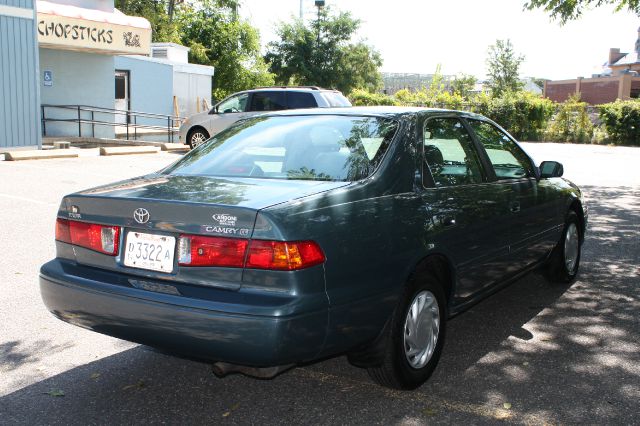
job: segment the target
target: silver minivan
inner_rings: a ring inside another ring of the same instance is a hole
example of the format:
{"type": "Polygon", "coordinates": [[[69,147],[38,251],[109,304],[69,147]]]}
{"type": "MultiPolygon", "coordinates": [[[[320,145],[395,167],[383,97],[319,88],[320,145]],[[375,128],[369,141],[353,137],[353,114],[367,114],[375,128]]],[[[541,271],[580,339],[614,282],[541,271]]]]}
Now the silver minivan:
{"type": "Polygon", "coordinates": [[[264,112],[288,109],[342,107],[350,107],[351,103],[340,91],[320,88],[313,86],[303,87],[269,87],[253,89],[236,93],[226,98],[212,107],[209,111],[196,114],[184,121],[179,130],[180,142],[188,144],[192,148],[196,147],[211,137],[230,126],[237,121],[243,118],[264,112]]]}

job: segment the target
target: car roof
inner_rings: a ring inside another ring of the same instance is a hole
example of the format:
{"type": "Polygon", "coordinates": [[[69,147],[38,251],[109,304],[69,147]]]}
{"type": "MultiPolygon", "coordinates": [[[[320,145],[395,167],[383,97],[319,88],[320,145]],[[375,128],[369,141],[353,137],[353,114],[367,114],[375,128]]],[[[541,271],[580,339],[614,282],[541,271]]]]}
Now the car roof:
{"type": "Polygon", "coordinates": [[[311,115],[334,115],[357,116],[373,116],[391,118],[399,118],[403,116],[411,115],[424,114],[428,115],[435,114],[449,114],[464,117],[486,119],[485,116],[465,111],[431,108],[419,107],[393,106],[357,106],[355,107],[314,108],[304,109],[298,109],[275,111],[263,114],[260,116],[288,116],[311,115]]]}
{"type": "Polygon", "coordinates": [[[341,93],[336,89],[328,89],[315,86],[266,86],[264,87],[258,87],[242,91],[237,93],[253,92],[270,91],[299,91],[308,92],[312,91],[325,92],[332,92],[341,93]]]}

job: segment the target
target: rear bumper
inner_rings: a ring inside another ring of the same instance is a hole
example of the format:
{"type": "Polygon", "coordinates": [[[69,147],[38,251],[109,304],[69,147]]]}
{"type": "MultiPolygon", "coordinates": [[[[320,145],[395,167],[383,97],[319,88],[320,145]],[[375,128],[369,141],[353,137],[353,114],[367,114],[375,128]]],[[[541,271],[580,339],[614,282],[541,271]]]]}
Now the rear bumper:
{"type": "MultiPolygon", "coordinates": [[[[313,360],[321,351],[325,337],[327,322],[327,308],[312,312],[281,315],[286,306],[273,303],[273,298],[260,306],[261,315],[247,314],[247,305],[215,301],[213,296],[206,300],[143,290],[122,284],[122,276],[77,265],[63,260],[56,259],[42,266],[40,274],[40,288],[43,301],[49,310],[58,318],[69,323],[101,333],[134,342],[156,347],[179,354],[209,360],[261,367],[298,363],[313,360]],[[109,282],[111,278],[118,278],[120,282],[109,282]]],[[[231,294],[237,299],[242,300],[243,296],[226,290],[206,289],[214,294],[218,292],[223,296],[231,294]]]]}

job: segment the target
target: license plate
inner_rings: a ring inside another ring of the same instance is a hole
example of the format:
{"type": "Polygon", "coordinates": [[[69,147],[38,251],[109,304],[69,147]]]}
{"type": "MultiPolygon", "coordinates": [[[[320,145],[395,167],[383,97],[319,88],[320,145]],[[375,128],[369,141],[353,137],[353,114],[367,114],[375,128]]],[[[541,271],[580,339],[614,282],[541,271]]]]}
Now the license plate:
{"type": "Polygon", "coordinates": [[[174,264],[175,242],[175,237],[143,233],[131,231],[127,233],[125,244],[124,261],[125,266],[169,273],[173,271],[174,264]]]}

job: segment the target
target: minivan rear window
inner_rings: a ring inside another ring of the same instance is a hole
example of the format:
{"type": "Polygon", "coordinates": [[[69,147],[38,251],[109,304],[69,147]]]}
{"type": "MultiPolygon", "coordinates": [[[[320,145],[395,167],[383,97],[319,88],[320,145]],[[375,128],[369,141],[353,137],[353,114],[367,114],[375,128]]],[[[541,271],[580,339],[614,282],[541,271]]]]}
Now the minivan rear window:
{"type": "Polygon", "coordinates": [[[322,94],[329,104],[330,107],[348,107],[352,106],[349,100],[343,95],[339,92],[329,91],[323,91],[322,94]]]}
{"type": "Polygon", "coordinates": [[[242,122],[220,133],[204,144],[193,150],[179,161],[162,172],[168,174],[181,175],[250,177],[295,180],[355,181],[369,176],[381,161],[397,129],[397,122],[391,119],[375,117],[329,115],[308,115],[304,116],[287,116],[255,117],[242,122]]]}

